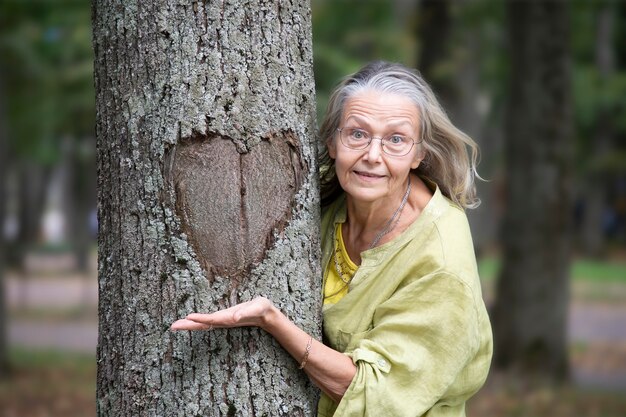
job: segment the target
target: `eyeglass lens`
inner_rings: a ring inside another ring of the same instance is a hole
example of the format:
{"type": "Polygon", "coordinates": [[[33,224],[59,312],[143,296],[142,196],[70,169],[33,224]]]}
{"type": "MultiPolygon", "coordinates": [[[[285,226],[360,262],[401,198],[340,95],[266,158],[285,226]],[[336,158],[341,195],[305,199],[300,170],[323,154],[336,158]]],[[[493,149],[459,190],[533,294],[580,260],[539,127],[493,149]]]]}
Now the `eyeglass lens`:
{"type": "Polygon", "coordinates": [[[397,134],[390,135],[382,138],[373,137],[369,132],[360,129],[350,128],[344,128],[339,130],[341,140],[344,145],[355,150],[365,149],[370,144],[373,139],[381,140],[382,149],[385,153],[396,156],[402,156],[406,154],[410,151],[414,144],[413,140],[405,136],[397,134]]]}

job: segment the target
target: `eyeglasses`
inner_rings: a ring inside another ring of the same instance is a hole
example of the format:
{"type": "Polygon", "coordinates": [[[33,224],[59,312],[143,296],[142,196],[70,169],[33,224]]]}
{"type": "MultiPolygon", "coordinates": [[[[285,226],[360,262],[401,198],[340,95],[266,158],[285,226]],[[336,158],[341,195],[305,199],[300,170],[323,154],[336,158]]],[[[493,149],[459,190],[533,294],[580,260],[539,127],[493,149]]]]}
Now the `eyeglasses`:
{"type": "Polygon", "coordinates": [[[373,139],[377,139],[381,141],[381,147],[384,152],[389,155],[398,157],[407,155],[415,144],[419,144],[423,140],[417,141],[399,134],[394,134],[380,138],[374,137],[368,132],[359,128],[350,128],[345,127],[336,129],[339,133],[340,139],[343,145],[354,150],[361,150],[367,148],[373,139]]]}

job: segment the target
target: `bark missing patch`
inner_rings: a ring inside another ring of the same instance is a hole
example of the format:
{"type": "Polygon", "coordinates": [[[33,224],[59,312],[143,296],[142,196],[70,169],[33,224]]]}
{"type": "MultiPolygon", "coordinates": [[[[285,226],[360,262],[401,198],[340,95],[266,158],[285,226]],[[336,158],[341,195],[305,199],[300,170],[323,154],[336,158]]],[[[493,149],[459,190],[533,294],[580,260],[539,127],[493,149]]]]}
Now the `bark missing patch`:
{"type": "Polygon", "coordinates": [[[263,259],[266,251],[273,245],[275,233],[281,234],[290,219],[296,193],[300,188],[305,170],[299,151],[299,144],[294,134],[289,131],[268,135],[247,153],[239,153],[232,140],[217,135],[197,136],[181,140],[177,146],[168,151],[165,159],[167,167],[166,175],[175,192],[175,210],[181,221],[183,230],[210,279],[215,274],[239,279],[256,263],[263,259]]]}

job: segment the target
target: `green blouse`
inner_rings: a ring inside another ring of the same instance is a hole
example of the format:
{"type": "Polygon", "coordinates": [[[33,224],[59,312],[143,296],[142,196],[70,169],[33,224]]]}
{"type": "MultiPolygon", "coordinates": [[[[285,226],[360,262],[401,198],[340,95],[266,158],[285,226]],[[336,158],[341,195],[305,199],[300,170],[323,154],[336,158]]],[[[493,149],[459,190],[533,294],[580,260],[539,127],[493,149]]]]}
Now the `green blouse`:
{"type": "MultiPolygon", "coordinates": [[[[492,336],[490,323],[482,297],[471,236],[465,213],[444,196],[437,187],[431,200],[415,222],[399,236],[385,244],[361,253],[361,265],[351,281],[348,294],[335,304],[327,304],[323,309],[325,343],[351,357],[357,368],[356,374],[339,405],[322,393],[318,408],[318,417],[368,416],[372,417],[465,416],[465,401],[483,385],[488,373],[492,354],[492,336]]],[[[325,211],[322,221],[322,257],[325,283],[333,248],[333,226],[346,220],[345,198],[341,197],[325,211]]]]}

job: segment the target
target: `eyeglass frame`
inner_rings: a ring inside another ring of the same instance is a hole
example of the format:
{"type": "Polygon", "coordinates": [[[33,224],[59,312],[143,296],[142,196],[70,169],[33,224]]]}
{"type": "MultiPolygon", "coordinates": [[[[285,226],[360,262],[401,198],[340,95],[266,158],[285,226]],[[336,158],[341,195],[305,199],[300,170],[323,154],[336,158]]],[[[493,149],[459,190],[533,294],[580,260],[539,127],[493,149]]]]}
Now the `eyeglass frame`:
{"type": "MultiPolygon", "coordinates": [[[[394,135],[392,134],[387,136],[379,137],[372,136],[368,131],[360,128],[353,128],[347,127],[350,129],[358,130],[363,132],[369,136],[370,138],[366,145],[361,148],[354,148],[349,146],[345,144],[341,138],[341,132],[346,128],[346,126],[342,127],[335,130],[339,133],[340,142],[349,149],[354,150],[363,150],[369,147],[373,140],[376,139],[381,141],[381,148],[384,153],[390,156],[395,157],[403,157],[409,154],[415,145],[417,145],[423,142],[423,139],[417,141],[410,139],[412,144],[405,154],[400,155],[388,153],[385,149],[385,140],[389,137],[394,135]]],[[[403,135],[397,135],[400,136],[405,136],[403,135]]]]}

